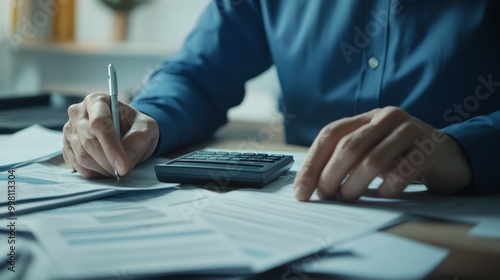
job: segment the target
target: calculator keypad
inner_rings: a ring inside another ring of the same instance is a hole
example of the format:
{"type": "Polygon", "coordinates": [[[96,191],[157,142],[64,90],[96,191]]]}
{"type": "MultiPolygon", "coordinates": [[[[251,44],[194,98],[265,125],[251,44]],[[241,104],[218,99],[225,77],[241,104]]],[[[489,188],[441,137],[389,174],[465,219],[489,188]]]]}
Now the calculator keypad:
{"type": "Polygon", "coordinates": [[[202,161],[209,161],[226,162],[230,161],[237,162],[237,161],[248,162],[273,163],[283,158],[285,156],[282,154],[252,153],[226,152],[204,151],[197,151],[190,154],[181,157],[177,160],[186,160],[193,161],[191,160],[202,161]]]}
{"type": "Polygon", "coordinates": [[[256,188],[260,188],[279,177],[290,169],[294,161],[291,155],[261,153],[214,151],[201,150],[193,152],[171,160],[163,164],[156,164],[155,169],[158,180],[163,182],[200,185],[213,184],[223,188],[241,188],[245,187],[256,188]]]}

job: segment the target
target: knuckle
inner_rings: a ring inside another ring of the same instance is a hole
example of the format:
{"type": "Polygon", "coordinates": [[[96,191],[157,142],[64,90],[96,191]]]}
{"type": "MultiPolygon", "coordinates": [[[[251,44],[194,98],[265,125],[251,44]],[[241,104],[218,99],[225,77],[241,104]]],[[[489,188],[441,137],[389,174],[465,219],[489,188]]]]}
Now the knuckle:
{"type": "Polygon", "coordinates": [[[157,130],[158,129],[158,125],[157,121],[153,118],[146,115],[145,121],[146,125],[148,128],[148,130],[153,129],[157,130]]]}
{"type": "Polygon", "coordinates": [[[419,126],[414,122],[408,121],[406,121],[400,125],[400,133],[404,135],[410,135],[414,134],[415,131],[419,129],[419,126]]]}
{"type": "Polygon", "coordinates": [[[97,116],[92,116],[89,120],[89,127],[92,132],[102,131],[106,131],[106,129],[108,129],[113,126],[112,125],[111,119],[108,118],[102,115],[95,115],[97,116]]]}
{"type": "Polygon", "coordinates": [[[322,128],[319,134],[319,140],[322,141],[329,141],[334,135],[335,127],[337,127],[333,124],[329,124],[322,128]]]}
{"type": "Polygon", "coordinates": [[[70,134],[72,131],[72,126],[70,122],[68,121],[63,127],[63,134],[66,135],[70,134]]]}
{"type": "Polygon", "coordinates": [[[109,99],[108,95],[100,92],[96,92],[95,94],[94,92],[93,99],[92,97],[93,102],[100,102],[107,103],[107,102],[109,99]]]}
{"type": "Polygon", "coordinates": [[[386,107],[385,107],[380,111],[381,113],[395,117],[403,117],[407,115],[407,113],[402,109],[398,107],[392,106],[388,106],[386,107]]]}
{"type": "Polygon", "coordinates": [[[380,163],[381,161],[376,157],[372,157],[365,159],[361,162],[360,167],[363,171],[368,173],[371,174],[377,174],[379,170],[380,163]]]}
{"type": "Polygon", "coordinates": [[[93,160],[89,153],[83,149],[79,149],[79,150],[75,152],[75,154],[76,160],[78,164],[84,167],[87,167],[91,165],[91,163],[93,160]]]}
{"type": "Polygon", "coordinates": [[[76,117],[79,113],[81,107],[80,104],[82,103],[76,103],[78,104],[73,104],[68,107],[67,112],[70,119],[72,118],[76,118],[76,117]]]}
{"type": "Polygon", "coordinates": [[[92,100],[103,100],[101,99],[106,98],[107,94],[103,92],[93,92],[89,94],[88,94],[85,100],[91,101],[92,100]]]}
{"type": "Polygon", "coordinates": [[[346,157],[352,156],[355,150],[356,150],[357,142],[354,138],[348,135],[343,137],[342,137],[337,146],[343,156],[348,156],[346,157]]]}
{"type": "Polygon", "coordinates": [[[87,151],[91,151],[95,150],[99,143],[96,137],[92,135],[88,135],[83,138],[82,143],[83,148],[87,151]]]}
{"type": "Polygon", "coordinates": [[[88,107],[90,105],[96,103],[103,102],[107,103],[108,98],[106,93],[100,92],[94,92],[88,95],[87,95],[83,101],[84,106],[88,107]]]}
{"type": "Polygon", "coordinates": [[[372,119],[372,123],[381,123],[393,120],[397,120],[403,122],[409,119],[410,116],[402,109],[398,107],[391,106],[387,106],[377,112],[375,117],[372,119]]]}

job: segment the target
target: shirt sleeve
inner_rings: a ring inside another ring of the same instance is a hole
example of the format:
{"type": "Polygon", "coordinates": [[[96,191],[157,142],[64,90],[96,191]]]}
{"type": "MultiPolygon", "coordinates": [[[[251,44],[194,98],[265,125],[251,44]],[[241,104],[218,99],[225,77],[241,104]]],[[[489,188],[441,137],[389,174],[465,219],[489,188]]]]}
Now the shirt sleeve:
{"type": "Polygon", "coordinates": [[[481,194],[496,193],[500,192],[500,173],[498,161],[500,158],[500,110],[489,115],[477,116],[461,123],[450,125],[442,130],[449,134],[461,144],[468,158],[471,169],[472,169],[473,181],[471,186],[469,186],[469,190],[476,194],[481,194]]]}
{"type": "MultiPolygon", "coordinates": [[[[186,40],[180,52],[163,63],[150,77],[131,104],[136,109],[154,118],[159,125],[160,139],[155,154],[160,155],[175,148],[208,139],[222,125],[227,122],[227,110],[241,102],[245,94],[244,86],[245,82],[263,72],[271,66],[272,62],[265,33],[258,1],[225,1],[218,0],[210,2],[193,30],[186,40]]],[[[161,27],[157,27],[161,32],[161,27]]]]}

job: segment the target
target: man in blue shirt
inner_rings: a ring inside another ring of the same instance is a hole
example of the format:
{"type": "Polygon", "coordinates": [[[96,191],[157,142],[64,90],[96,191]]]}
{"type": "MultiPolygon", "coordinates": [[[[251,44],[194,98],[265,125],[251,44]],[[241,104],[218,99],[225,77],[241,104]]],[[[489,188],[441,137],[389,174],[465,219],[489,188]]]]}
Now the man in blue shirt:
{"type": "Polygon", "coordinates": [[[500,157],[500,68],[498,4],[494,1],[441,1],[379,0],[369,1],[315,0],[268,0],[254,1],[211,1],[179,53],[163,63],[151,77],[131,105],[121,104],[121,125],[124,135],[120,142],[112,130],[108,95],[100,93],[91,94],[82,103],[69,108],[70,119],[64,129],[64,159],[85,177],[112,176],[114,167],[120,175],[126,175],[136,164],[156,153],[160,154],[208,137],[225,122],[228,109],[239,104],[244,97],[244,83],[275,64],[281,84],[287,143],[311,146],[307,159],[295,180],[296,198],[307,201],[315,189],[320,198],[330,198],[340,194],[348,201],[357,200],[374,177],[381,176],[385,180],[379,189],[380,196],[395,197],[412,181],[421,181],[431,190],[441,193],[454,193],[460,191],[487,193],[500,190],[500,174],[495,163],[500,157]],[[286,113],[295,117],[287,120],[286,113]]]}

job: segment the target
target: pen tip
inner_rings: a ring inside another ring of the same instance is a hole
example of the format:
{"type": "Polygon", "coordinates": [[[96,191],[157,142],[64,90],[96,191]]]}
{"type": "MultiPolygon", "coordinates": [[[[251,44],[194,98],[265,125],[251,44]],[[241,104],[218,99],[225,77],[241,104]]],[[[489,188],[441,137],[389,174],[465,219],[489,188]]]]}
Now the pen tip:
{"type": "Polygon", "coordinates": [[[115,169],[114,173],[115,173],[116,180],[117,178],[117,183],[121,182],[120,181],[120,177],[115,169]]]}

